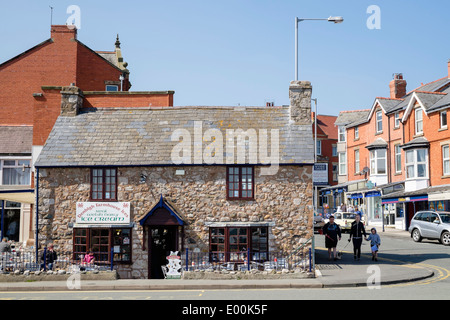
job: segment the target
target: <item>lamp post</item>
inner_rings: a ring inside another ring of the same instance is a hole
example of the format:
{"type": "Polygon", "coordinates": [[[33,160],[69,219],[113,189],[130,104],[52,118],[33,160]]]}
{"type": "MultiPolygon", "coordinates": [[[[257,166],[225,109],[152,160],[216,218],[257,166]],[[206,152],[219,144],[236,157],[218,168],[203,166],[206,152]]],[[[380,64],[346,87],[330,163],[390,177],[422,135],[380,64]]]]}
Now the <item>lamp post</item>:
{"type": "Polygon", "coordinates": [[[305,19],[296,17],[295,20],[295,80],[298,81],[298,73],[299,69],[298,62],[298,23],[304,21],[325,21],[332,22],[336,24],[341,23],[344,21],[343,17],[338,16],[338,17],[330,17],[326,19],[305,19]]]}

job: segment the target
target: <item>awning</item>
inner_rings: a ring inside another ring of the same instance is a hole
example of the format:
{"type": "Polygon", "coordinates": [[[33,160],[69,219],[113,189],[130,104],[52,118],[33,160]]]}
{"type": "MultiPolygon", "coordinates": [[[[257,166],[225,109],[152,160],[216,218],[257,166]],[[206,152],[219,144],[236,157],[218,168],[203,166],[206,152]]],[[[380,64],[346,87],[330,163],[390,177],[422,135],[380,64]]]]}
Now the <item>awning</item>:
{"type": "Polygon", "coordinates": [[[35,198],[34,189],[17,187],[18,188],[15,187],[7,189],[4,188],[0,189],[0,200],[15,202],[21,203],[34,204],[35,202],[35,198]]]}
{"type": "Polygon", "coordinates": [[[365,195],[365,197],[379,197],[381,196],[381,192],[377,191],[369,191],[371,192],[366,192],[365,195]]]}
{"type": "Polygon", "coordinates": [[[428,195],[421,195],[423,196],[418,196],[402,197],[390,198],[382,199],[382,204],[402,203],[407,202],[408,202],[429,201],[428,195]]]}

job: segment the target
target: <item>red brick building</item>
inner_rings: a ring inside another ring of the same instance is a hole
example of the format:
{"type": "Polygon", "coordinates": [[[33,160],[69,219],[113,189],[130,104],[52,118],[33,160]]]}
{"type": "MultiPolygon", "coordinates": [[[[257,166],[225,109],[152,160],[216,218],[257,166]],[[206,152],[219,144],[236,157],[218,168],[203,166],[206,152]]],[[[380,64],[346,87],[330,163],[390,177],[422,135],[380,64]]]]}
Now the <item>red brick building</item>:
{"type": "Polygon", "coordinates": [[[445,77],[421,86],[410,92],[406,90],[407,84],[402,74],[395,74],[390,84],[390,97],[376,97],[367,117],[345,124],[345,155],[348,170],[339,173],[346,176],[346,182],[338,185],[335,189],[342,189],[346,194],[347,203],[358,204],[366,214],[367,222],[372,225],[390,225],[400,229],[407,229],[413,214],[419,210],[427,209],[450,210],[450,135],[447,124],[447,113],[450,106],[450,61],[448,67],[449,72],[445,77]]]}
{"type": "Polygon", "coordinates": [[[126,107],[173,106],[173,92],[130,92],[131,85],[128,64],[124,61],[118,36],[113,51],[94,51],[78,40],[76,27],[63,25],[52,25],[50,38],[11,59],[0,64],[0,139],[7,140],[13,139],[20,145],[3,144],[0,153],[0,200],[2,200],[4,215],[8,217],[2,225],[2,237],[13,233],[12,240],[24,242],[32,238],[33,220],[31,212],[34,201],[33,165],[46,141],[61,110],[61,88],[75,85],[83,91],[84,107],[96,108],[105,106],[114,107],[126,107]]]}

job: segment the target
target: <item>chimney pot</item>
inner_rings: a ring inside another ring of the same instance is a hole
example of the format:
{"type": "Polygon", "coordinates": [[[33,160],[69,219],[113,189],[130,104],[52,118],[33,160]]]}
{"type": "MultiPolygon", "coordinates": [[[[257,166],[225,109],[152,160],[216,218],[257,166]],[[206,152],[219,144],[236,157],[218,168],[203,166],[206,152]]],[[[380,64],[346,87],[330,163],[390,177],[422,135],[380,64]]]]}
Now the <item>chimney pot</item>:
{"type": "Polygon", "coordinates": [[[394,78],[390,83],[390,98],[392,99],[396,99],[403,98],[407,93],[406,89],[407,85],[407,83],[403,78],[403,74],[401,73],[396,73],[394,74],[394,78]]]}

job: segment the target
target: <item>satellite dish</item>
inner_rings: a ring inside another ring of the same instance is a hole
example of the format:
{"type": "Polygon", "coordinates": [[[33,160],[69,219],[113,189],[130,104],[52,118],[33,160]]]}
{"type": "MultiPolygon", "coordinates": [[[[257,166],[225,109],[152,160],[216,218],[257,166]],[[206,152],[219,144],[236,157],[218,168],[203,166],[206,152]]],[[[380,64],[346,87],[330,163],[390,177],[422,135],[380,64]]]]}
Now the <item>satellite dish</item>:
{"type": "Polygon", "coordinates": [[[369,168],[368,167],[364,167],[362,171],[364,173],[365,173],[369,172],[369,168]]]}

